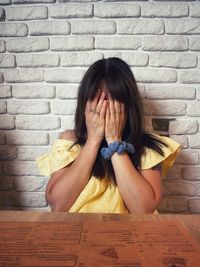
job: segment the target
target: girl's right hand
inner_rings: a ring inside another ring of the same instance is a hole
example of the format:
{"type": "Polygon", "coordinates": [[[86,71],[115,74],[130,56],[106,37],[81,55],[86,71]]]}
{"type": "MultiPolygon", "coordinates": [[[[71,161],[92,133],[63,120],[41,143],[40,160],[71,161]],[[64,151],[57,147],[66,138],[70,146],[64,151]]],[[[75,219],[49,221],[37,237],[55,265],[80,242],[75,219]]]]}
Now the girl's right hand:
{"type": "Polygon", "coordinates": [[[88,141],[94,142],[98,144],[100,144],[102,141],[105,135],[105,116],[106,112],[107,102],[105,99],[105,95],[106,96],[104,91],[103,91],[99,94],[98,92],[97,95],[93,101],[88,100],[86,104],[85,114],[86,120],[87,133],[87,137],[88,141]]]}

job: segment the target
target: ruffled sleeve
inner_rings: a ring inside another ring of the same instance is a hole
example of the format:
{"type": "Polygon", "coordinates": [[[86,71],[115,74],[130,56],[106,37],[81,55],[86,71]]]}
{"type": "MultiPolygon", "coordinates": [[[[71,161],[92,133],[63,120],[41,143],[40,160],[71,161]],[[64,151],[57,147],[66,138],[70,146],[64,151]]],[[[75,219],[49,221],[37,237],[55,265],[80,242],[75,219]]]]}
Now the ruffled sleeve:
{"type": "Polygon", "coordinates": [[[71,146],[73,145],[73,141],[66,140],[62,139],[57,139],[53,144],[51,149],[49,153],[44,154],[37,158],[36,162],[39,169],[41,175],[48,176],[49,176],[54,172],[61,169],[69,164],[75,160],[80,152],[80,146],[78,145],[71,146]]]}
{"type": "Polygon", "coordinates": [[[145,150],[141,158],[141,168],[139,169],[149,169],[160,163],[162,164],[162,177],[165,177],[167,173],[174,163],[177,156],[181,148],[181,145],[172,139],[168,137],[163,136],[155,135],[157,139],[159,139],[164,142],[168,146],[162,146],[162,151],[163,149],[164,156],[161,155],[154,150],[150,148],[145,148],[145,150]]]}

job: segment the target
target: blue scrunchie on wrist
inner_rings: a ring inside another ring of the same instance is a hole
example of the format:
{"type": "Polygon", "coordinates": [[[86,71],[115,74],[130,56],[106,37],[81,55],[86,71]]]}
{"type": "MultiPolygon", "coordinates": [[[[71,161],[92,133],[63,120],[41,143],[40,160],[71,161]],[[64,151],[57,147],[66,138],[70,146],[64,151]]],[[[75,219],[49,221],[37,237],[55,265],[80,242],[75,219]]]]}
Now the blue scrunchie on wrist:
{"type": "Polygon", "coordinates": [[[135,153],[135,149],[134,147],[131,143],[127,143],[124,141],[122,142],[118,141],[114,141],[114,142],[109,144],[107,148],[105,147],[104,146],[101,150],[101,154],[103,158],[107,160],[111,159],[112,155],[116,152],[116,153],[121,155],[122,154],[127,151],[127,152],[131,153],[135,153]]]}

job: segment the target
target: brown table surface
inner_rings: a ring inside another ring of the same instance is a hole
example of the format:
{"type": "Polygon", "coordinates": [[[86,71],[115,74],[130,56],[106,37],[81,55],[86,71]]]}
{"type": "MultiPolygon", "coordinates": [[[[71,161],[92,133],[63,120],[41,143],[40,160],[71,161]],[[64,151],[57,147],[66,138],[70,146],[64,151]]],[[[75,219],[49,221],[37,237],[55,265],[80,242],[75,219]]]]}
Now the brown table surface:
{"type": "Polygon", "coordinates": [[[30,267],[43,266],[54,267],[74,266],[81,267],[94,266],[143,267],[156,266],[161,267],[193,267],[200,266],[200,215],[173,215],[169,214],[157,215],[138,215],[132,214],[128,215],[112,214],[91,214],[81,213],[77,214],[62,212],[17,211],[0,211],[0,266],[19,267],[17,266],[30,267]],[[32,247],[37,243],[37,247],[32,247]],[[43,245],[43,250],[39,247],[43,245]],[[66,247],[66,252],[62,249],[66,247]],[[16,249],[20,246],[20,250],[16,249]],[[24,253],[18,251],[24,251],[24,253]]]}
{"type": "Polygon", "coordinates": [[[100,222],[107,221],[148,221],[173,220],[181,222],[192,235],[196,239],[200,242],[200,215],[195,215],[161,214],[156,215],[144,214],[132,214],[128,215],[114,214],[102,214],[98,213],[94,214],[84,213],[78,213],[56,212],[49,212],[27,211],[0,211],[0,222],[73,222],[96,221],[100,222]]]}

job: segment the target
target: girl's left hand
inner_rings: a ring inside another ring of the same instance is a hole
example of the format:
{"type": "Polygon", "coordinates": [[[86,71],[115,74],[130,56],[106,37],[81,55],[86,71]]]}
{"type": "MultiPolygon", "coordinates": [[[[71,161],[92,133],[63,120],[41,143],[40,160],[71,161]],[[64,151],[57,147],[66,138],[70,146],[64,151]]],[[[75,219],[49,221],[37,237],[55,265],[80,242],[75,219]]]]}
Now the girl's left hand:
{"type": "Polygon", "coordinates": [[[107,142],[107,144],[109,144],[115,141],[120,141],[122,140],[122,136],[126,121],[125,109],[124,104],[110,98],[109,98],[106,111],[105,124],[105,138],[107,142]]]}

